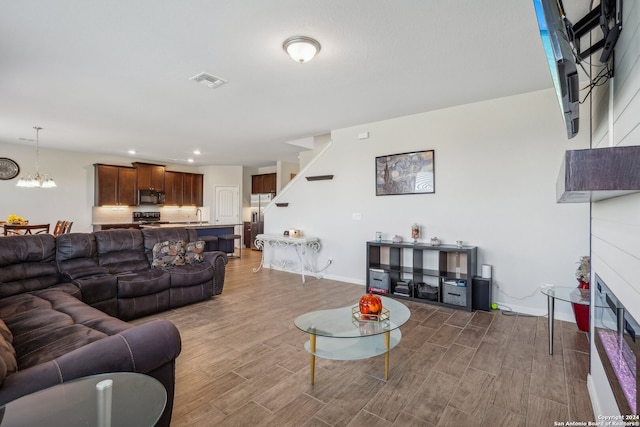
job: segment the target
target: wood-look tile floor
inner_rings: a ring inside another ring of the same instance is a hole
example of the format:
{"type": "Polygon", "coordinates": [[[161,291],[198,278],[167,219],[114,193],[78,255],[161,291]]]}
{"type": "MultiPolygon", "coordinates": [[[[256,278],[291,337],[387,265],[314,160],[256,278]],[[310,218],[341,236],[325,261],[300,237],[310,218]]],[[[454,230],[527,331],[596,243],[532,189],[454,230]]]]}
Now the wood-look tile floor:
{"type": "Polygon", "coordinates": [[[317,359],[315,386],[309,384],[309,356],[302,347],[309,337],[294,326],[294,318],[308,311],[354,305],[365,290],[362,286],[312,277],[302,286],[299,275],[272,270],[252,271],[259,263],[260,252],[245,250],[241,259],[230,259],[223,293],[208,301],[138,319],[133,323],[143,323],[154,318],[168,319],[176,324],[182,336],[182,352],[177,361],[175,397],[172,426],[443,426],[530,427],[553,426],[555,421],[594,421],[586,383],[588,368],[588,338],[571,323],[558,321],[555,327],[554,356],[548,355],[547,319],[478,311],[472,313],[410,302],[411,318],[402,328],[402,341],[390,353],[391,364],[389,381],[385,383],[383,356],[357,361],[336,361],[317,359]]]}

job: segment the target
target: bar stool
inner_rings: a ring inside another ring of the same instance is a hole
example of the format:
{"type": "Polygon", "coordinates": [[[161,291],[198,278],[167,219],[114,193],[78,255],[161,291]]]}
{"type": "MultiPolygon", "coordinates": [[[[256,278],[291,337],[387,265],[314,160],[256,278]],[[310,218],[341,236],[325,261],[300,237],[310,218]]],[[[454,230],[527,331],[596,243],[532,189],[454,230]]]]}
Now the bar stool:
{"type": "Polygon", "coordinates": [[[241,258],[241,244],[239,244],[239,255],[235,256],[235,239],[241,240],[241,235],[233,234],[225,234],[218,236],[218,241],[224,241],[225,243],[224,245],[220,245],[220,250],[224,250],[227,251],[228,244],[231,244],[231,251],[227,252],[233,254],[228,256],[230,258],[241,258]]]}
{"type": "Polygon", "coordinates": [[[217,251],[218,249],[218,236],[206,235],[202,236],[199,236],[198,239],[204,241],[206,244],[206,251],[210,252],[211,251],[217,251]]]}

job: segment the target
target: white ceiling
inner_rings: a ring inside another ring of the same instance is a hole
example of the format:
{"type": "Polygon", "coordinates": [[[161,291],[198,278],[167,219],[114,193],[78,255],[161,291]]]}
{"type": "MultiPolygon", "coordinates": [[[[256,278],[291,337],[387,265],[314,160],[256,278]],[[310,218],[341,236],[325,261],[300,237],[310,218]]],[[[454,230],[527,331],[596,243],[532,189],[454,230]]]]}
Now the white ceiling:
{"type": "MultiPolygon", "coordinates": [[[[0,143],[31,144],[17,138],[35,138],[34,124],[42,127],[39,145],[77,151],[124,155],[132,148],[137,150],[136,159],[184,164],[195,148],[202,151],[195,165],[272,165],[278,160],[295,161],[301,148],[286,142],[354,125],[549,88],[552,84],[538,33],[532,0],[241,0],[92,0],[0,0],[0,143]],[[316,59],[303,65],[293,62],[282,49],[283,40],[295,35],[313,36],[323,47],[316,59]],[[229,82],[215,90],[188,79],[204,70],[229,82]]],[[[565,0],[570,19],[576,21],[587,10],[590,0],[565,0]]]]}

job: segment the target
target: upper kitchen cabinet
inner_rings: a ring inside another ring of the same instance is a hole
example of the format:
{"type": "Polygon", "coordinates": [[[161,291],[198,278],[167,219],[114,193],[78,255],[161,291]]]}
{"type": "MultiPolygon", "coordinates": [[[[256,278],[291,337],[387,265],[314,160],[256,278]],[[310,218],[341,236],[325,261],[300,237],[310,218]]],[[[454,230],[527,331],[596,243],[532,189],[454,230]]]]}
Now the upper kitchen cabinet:
{"type": "Polygon", "coordinates": [[[181,172],[165,171],[165,205],[170,205],[187,206],[191,205],[196,206],[203,206],[203,175],[199,174],[185,173],[181,172]]]}
{"type": "Polygon", "coordinates": [[[183,176],[184,174],[180,172],[166,171],[164,176],[165,180],[165,205],[182,205],[183,195],[183,176]]]}
{"type": "Polygon", "coordinates": [[[98,164],[94,164],[95,182],[94,203],[96,206],[113,205],[121,205],[132,206],[136,205],[136,185],[137,173],[135,168],[119,166],[98,164]]]}
{"type": "Polygon", "coordinates": [[[252,194],[272,193],[276,194],[277,176],[276,172],[267,174],[252,175],[252,194]]]}
{"type": "Polygon", "coordinates": [[[183,204],[186,205],[203,206],[203,174],[198,174],[186,173],[184,179],[184,197],[183,204]]]}
{"type": "Polygon", "coordinates": [[[165,165],[160,165],[136,162],[132,164],[137,170],[137,188],[140,190],[152,190],[161,192],[165,191],[165,165]]]}

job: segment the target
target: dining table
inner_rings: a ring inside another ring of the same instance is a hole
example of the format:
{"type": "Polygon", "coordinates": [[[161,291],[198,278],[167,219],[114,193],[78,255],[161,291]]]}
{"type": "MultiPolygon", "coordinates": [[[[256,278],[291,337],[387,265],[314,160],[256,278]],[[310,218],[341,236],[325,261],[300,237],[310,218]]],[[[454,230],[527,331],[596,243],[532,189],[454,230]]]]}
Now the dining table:
{"type": "Polygon", "coordinates": [[[3,223],[4,233],[5,236],[12,235],[25,235],[36,234],[49,233],[50,224],[15,224],[3,223]]]}

